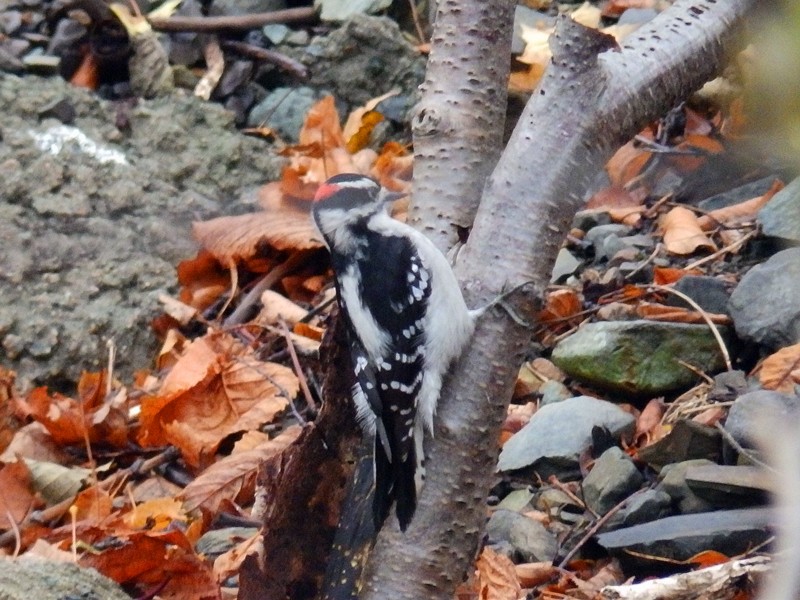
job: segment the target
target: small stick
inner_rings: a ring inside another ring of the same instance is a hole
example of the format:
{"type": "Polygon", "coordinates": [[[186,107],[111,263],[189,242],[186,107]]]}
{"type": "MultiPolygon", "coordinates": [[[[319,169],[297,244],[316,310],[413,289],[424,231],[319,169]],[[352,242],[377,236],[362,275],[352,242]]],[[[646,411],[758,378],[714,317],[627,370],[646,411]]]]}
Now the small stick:
{"type": "Polygon", "coordinates": [[[313,414],[317,409],[312,396],[304,373],[301,366],[288,329],[285,323],[281,320],[280,325],[280,329],[287,344],[287,348],[291,358],[302,391],[308,408],[313,414]]]}
{"type": "Polygon", "coordinates": [[[308,68],[300,62],[282,53],[269,49],[262,48],[254,45],[236,41],[223,41],[221,45],[224,49],[233,51],[239,54],[253,59],[270,63],[290,73],[299,79],[304,80],[308,79],[309,73],[308,68]]]}
{"type": "Polygon", "coordinates": [[[737,240],[715,252],[682,268],[685,272],[703,265],[728,252],[732,252],[736,251],[747,241],[756,235],[758,229],[753,229],[738,240],[737,240]]]}
{"type": "Polygon", "coordinates": [[[311,7],[298,7],[264,13],[260,13],[238,16],[234,15],[203,17],[189,17],[175,16],[168,18],[158,18],[152,17],[148,20],[152,28],[157,31],[172,32],[192,31],[197,32],[244,31],[260,28],[266,24],[316,20],[316,11],[311,7]]]}

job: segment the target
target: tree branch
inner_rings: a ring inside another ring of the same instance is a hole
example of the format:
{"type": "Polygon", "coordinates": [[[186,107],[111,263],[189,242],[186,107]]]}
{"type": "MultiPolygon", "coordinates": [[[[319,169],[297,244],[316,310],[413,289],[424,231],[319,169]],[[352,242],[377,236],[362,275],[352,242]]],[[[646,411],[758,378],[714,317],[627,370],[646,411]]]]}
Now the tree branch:
{"type": "MultiPolygon", "coordinates": [[[[590,181],[617,147],[635,135],[647,121],[657,118],[723,69],[727,58],[738,48],[738,28],[747,13],[757,5],[756,0],[696,1],[680,0],[637,33],[618,51],[602,51],[610,45],[607,37],[562,18],[551,41],[554,60],[529,102],[485,190],[473,230],[457,269],[470,306],[487,302],[506,285],[532,279],[540,292],[546,287],[560,245],[575,212],[580,208],[590,181]]],[[[460,362],[444,390],[437,421],[437,436],[430,448],[426,484],[421,493],[417,513],[405,535],[399,533],[395,520],[387,521],[374,549],[362,600],[418,598],[449,599],[473,561],[485,522],[485,501],[496,465],[498,436],[528,333],[495,311],[479,321],[473,345],[460,362]]],[[[416,171],[414,179],[441,176],[430,168],[416,171]]]]}

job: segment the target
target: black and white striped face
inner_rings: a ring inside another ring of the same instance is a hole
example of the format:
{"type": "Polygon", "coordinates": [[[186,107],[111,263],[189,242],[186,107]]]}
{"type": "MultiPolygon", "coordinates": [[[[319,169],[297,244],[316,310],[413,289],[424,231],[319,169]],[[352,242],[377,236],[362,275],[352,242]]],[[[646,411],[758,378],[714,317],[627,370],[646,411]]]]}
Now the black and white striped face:
{"type": "Polygon", "coordinates": [[[341,174],[330,178],[320,186],[315,196],[312,212],[315,223],[326,242],[331,247],[347,243],[347,228],[365,220],[374,215],[385,211],[390,202],[403,196],[404,194],[393,193],[381,187],[379,183],[371,178],[356,174],[341,174]]]}

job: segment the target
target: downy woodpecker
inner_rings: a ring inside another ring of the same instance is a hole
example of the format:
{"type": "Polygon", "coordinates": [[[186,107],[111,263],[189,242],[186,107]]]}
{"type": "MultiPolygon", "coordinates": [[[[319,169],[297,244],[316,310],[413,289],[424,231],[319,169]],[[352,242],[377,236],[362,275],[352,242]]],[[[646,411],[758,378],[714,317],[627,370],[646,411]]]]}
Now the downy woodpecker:
{"type": "Polygon", "coordinates": [[[363,430],[375,438],[374,457],[375,491],[373,514],[377,529],[384,522],[394,500],[401,530],[405,531],[415,511],[417,495],[424,476],[423,436],[426,428],[433,436],[433,420],[444,376],[452,361],[462,353],[474,330],[474,317],[465,304],[460,288],[447,260],[430,240],[413,228],[390,217],[389,210],[392,201],[404,195],[388,191],[371,178],[354,174],[341,174],[331,178],[318,189],[312,211],[314,221],[330,251],[339,306],[346,325],[355,380],[352,393],[359,422],[363,430]]]}

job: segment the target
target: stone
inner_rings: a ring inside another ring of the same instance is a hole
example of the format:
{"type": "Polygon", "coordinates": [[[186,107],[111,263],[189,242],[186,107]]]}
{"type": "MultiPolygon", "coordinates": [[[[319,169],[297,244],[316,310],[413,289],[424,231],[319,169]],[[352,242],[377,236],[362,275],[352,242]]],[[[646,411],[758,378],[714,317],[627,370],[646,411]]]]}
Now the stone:
{"type": "MultiPolygon", "coordinates": [[[[705,312],[716,314],[728,314],[728,304],[730,295],[727,284],[723,281],[714,277],[686,275],[680,279],[673,285],[673,289],[684,294],[696,302],[705,312]]],[[[694,308],[678,296],[668,293],[664,303],[671,306],[679,306],[694,310],[694,308]]]]}
{"type": "Polygon", "coordinates": [[[767,420],[778,422],[791,422],[800,418],[800,397],[769,390],[756,390],[741,395],[734,402],[730,409],[724,425],[727,432],[744,448],[754,448],[765,433],[764,429],[767,420]]]}
{"type": "Polygon", "coordinates": [[[763,505],[769,503],[769,496],[775,492],[775,478],[761,468],[755,466],[721,465],[714,464],[688,467],[685,476],[688,486],[697,496],[710,502],[718,507],[727,508],[737,508],[756,505],[763,505]]]}
{"type": "Polygon", "coordinates": [[[800,248],[791,248],[776,253],[765,262],[750,269],[742,278],[731,295],[729,309],[739,336],[763,345],[770,349],[776,349],[800,342],[800,305],[797,301],[800,296],[800,248]]]}
{"type": "Polygon", "coordinates": [[[621,511],[620,520],[620,524],[627,527],[638,524],[653,521],[668,516],[673,512],[671,507],[672,501],[672,497],[663,490],[653,489],[649,489],[642,492],[631,497],[626,506],[621,511]]]}
{"type": "Polygon", "coordinates": [[[584,500],[589,508],[599,515],[603,515],[616,505],[639,489],[644,479],[642,475],[636,467],[630,457],[617,447],[612,447],[602,453],[595,463],[588,475],[584,478],[582,487],[584,500]]]}
{"type": "Polygon", "coordinates": [[[697,207],[707,212],[737,204],[755,197],[761,196],[769,190],[778,177],[774,174],[760,179],[746,183],[738,187],[732,189],[704,199],[697,203],[697,207]]]}
{"type": "Polygon", "coordinates": [[[683,361],[706,373],[713,373],[724,368],[724,360],[716,340],[706,325],[696,325],[636,320],[632,321],[595,322],[587,324],[558,343],[553,350],[551,359],[558,367],[577,380],[606,390],[638,396],[656,396],[690,387],[697,381],[698,375],[678,362],[683,361]]]}
{"type": "Polygon", "coordinates": [[[713,504],[701,498],[691,489],[686,481],[686,472],[691,468],[697,466],[710,466],[716,464],[706,459],[696,459],[670,464],[662,468],[660,475],[661,480],[656,489],[669,495],[673,503],[681,513],[686,514],[704,512],[715,509],[713,504]]]}
{"type": "Polygon", "coordinates": [[[586,396],[579,396],[541,407],[526,425],[506,442],[499,457],[498,471],[508,471],[529,468],[544,478],[554,474],[564,477],[575,477],[579,475],[578,461],[581,454],[591,445],[593,427],[605,427],[612,436],[618,437],[632,433],[635,421],[632,415],[611,403],[586,396]]]}
{"type": "Polygon", "coordinates": [[[558,552],[558,544],[554,536],[539,522],[514,511],[504,510],[496,510],[489,519],[486,529],[489,544],[494,544],[506,542],[512,546],[518,559],[522,562],[529,562],[552,561],[558,552]]]}
{"type": "Polygon", "coordinates": [[[637,561],[647,561],[646,556],[678,561],[684,561],[703,551],[712,550],[731,556],[746,552],[768,540],[773,534],[775,517],[771,508],[751,508],[734,510],[672,516],[647,523],[596,535],[597,542],[611,554],[620,558],[637,561]],[[629,552],[637,553],[635,560],[629,552]]]}
{"type": "Polygon", "coordinates": [[[760,210],[757,219],[761,225],[763,234],[782,239],[794,245],[800,244],[800,178],[796,178],[783,189],[774,195],[770,201],[760,210]]]}
{"type": "Polygon", "coordinates": [[[376,14],[389,8],[391,4],[391,0],[314,0],[314,7],[318,10],[321,21],[341,22],[357,14],[376,14]]]}
{"type": "Polygon", "coordinates": [[[557,283],[562,282],[576,271],[581,266],[582,261],[576,257],[566,248],[561,248],[558,253],[551,277],[551,283],[557,283]]]}
{"type": "Polygon", "coordinates": [[[670,463],[696,459],[707,459],[715,461],[720,459],[722,452],[722,443],[721,434],[715,428],[688,420],[682,420],[677,422],[666,436],[653,444],[642,449],[638,453],[638,458],[646,462],[654,468],[659,469],[665,465],[670,463]]]}
{"type": "Polygon", "coordinates": [[[272,128],[286,141],[297,142],[299,133],[309,109],[322,97],[319,93],[308,87],[300,87],[296,88],[277,88],[271,92],[250,111],[247,124],[251,127],[266,126],[272,128]]]}
{"type": "Polygon", "coordinates": [[[620,25],[627,25],[629,24],[638,25],[646,23],[650,21],[656,17],[658,13],[655,9],[649,8],[627,8],[620,16],[618,23],[620,25]]]}
{"type": "Polygon", "coordinates": [[[538,391],[541,396],[539,403],[542,406],[565,400],[573,396],[568,388],[562,383],[558,381],[550,379],[542,383],[538,391]]]}
{"type": "Polygon", "coordinates": [[[521,512],[531,508],[531,502],[535,494],[530,489],[526,488],[525,489],[515,490],[508,494],[497,506],[498,509],[511,510],[509,511],[521,512]]]}

